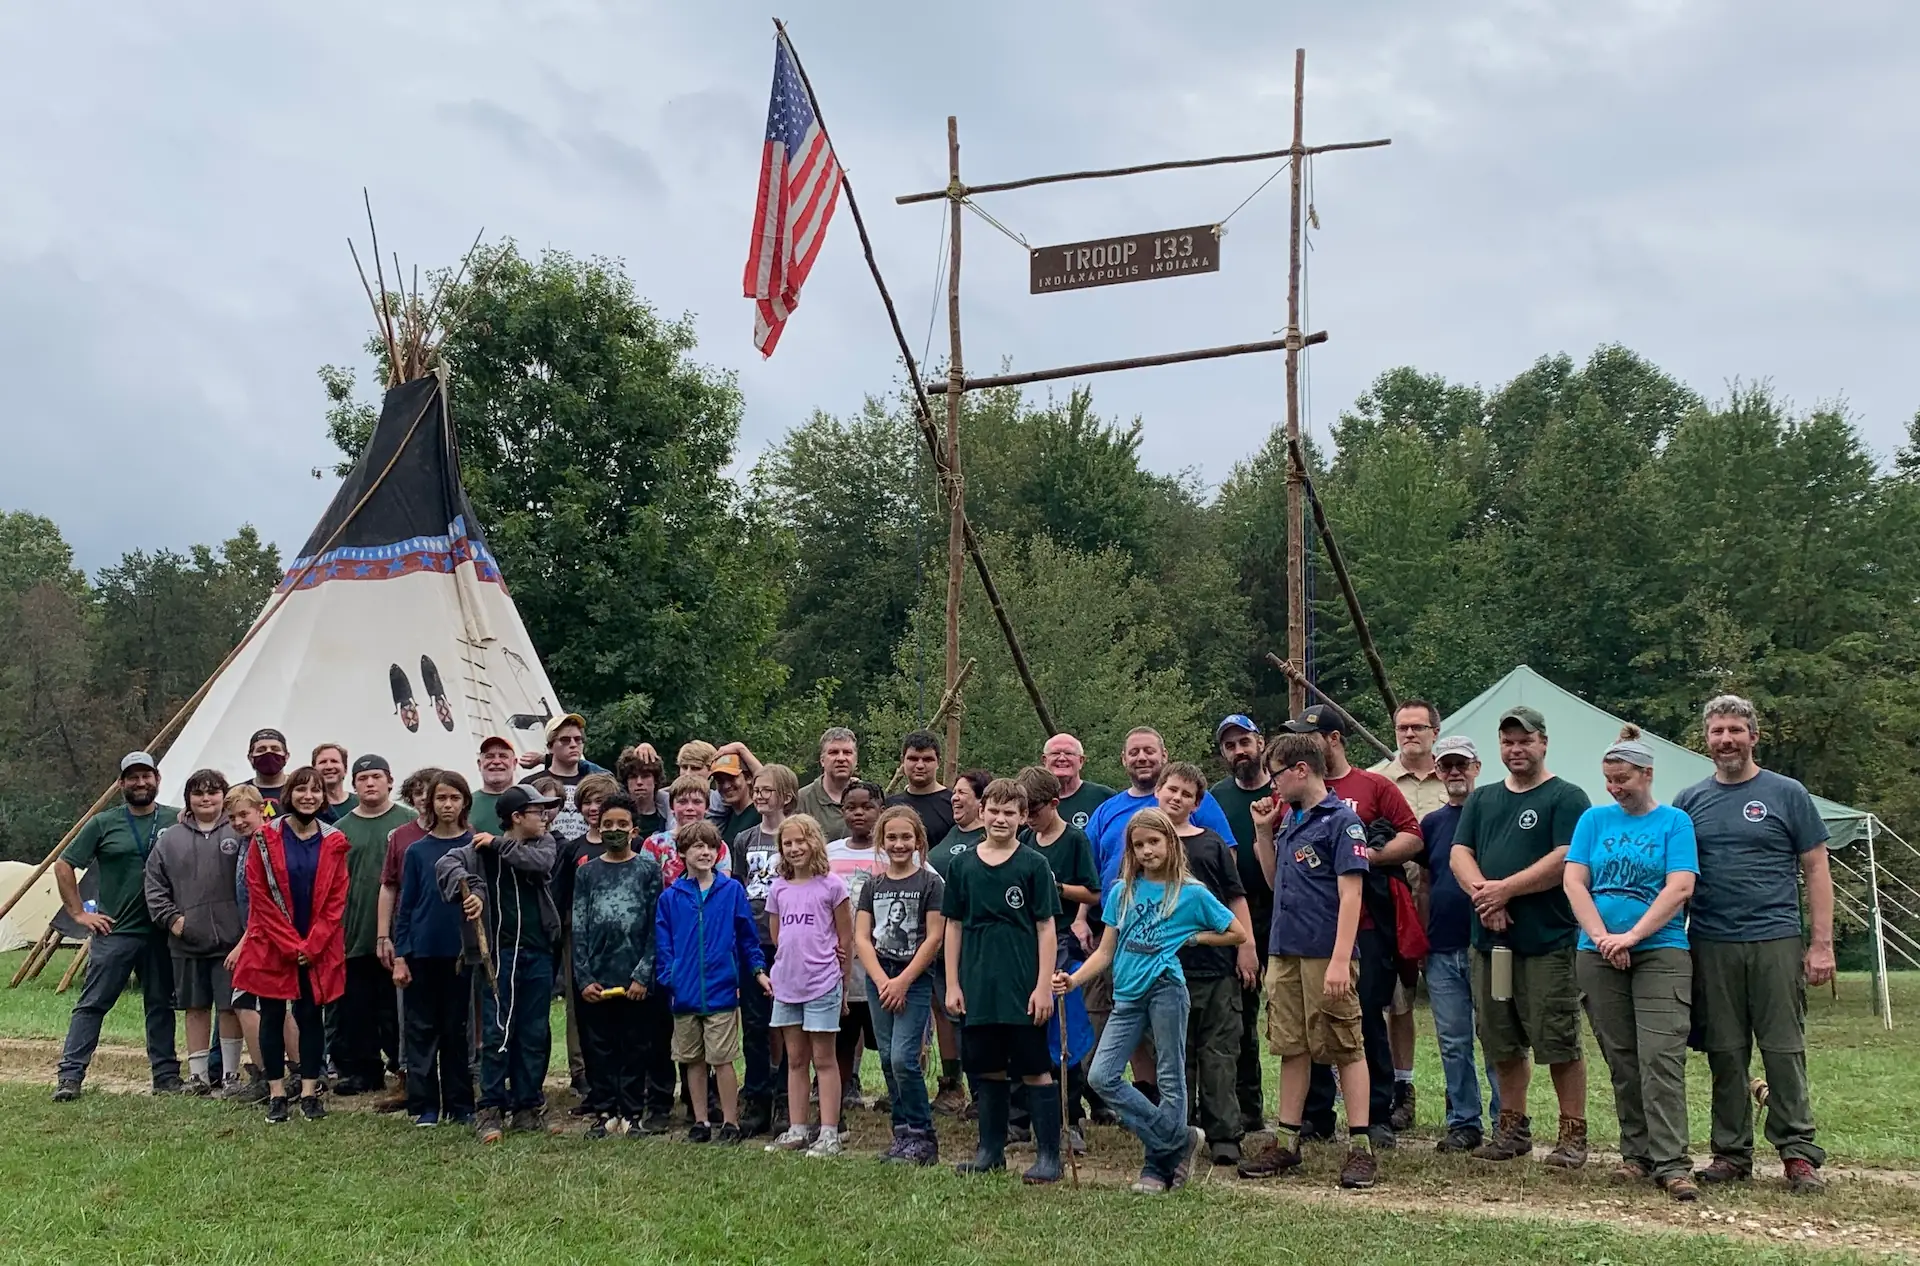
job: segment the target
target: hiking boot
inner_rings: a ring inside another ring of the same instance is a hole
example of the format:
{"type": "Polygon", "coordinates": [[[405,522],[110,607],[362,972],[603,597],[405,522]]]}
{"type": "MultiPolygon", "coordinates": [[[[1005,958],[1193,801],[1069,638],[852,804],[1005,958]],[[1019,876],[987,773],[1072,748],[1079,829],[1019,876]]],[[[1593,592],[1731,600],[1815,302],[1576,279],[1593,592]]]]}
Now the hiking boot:
{"type": "Polygon", "coordinates": [[[1703,1169],[1695,1171],[1694,1178],[1702,1185],[1721,1185],[1748,1181],[1751,1176],[1750,1170],[1723,1156],[1715,1155],[1703,1169]]]}
{"type": "Polygon", "coordinates": [[[804,1126],[789,1126],[789,1128],[764,1147],[766,1152],[803,1151],[807,1149],[810,1139],[804,1126]]]}
{"type": "Polygon", "coordinates": [[[1682,1173],[1657,1180],[1659,1186],[1677,1201],[1685,1203],[1696,1202],[1699,1197],[1699,1190],[1693,1179],[1689,1175],[1682,1173]]]}
{"type": "Polygon", "coordinates": [[[1611,1171],[1610,1178],[1617,1183],[1633,1184],[1653,1178],[1651,1168],[1636,1159],[1626,1158],[1611,1171]]]}
{"type": "Polygon", "coordinates": [[[533,1133],[557,1136],[564,1133],[564,1126],[557,1121],[551,1119],[546,1108],[543,1106],[525,1110],[526,1124],[521,1127],[533,1133]]]}
{"type": "Polygon", "coordinates": [[[263,1102],[270,1096],[270,1088],[265,1078],[257,1075],[250,1078],[227,1095],[227,1101],[242,1105],[251,1105],[263,1102]]]}
{"type": "Polygon", "coordinates": [[[476,1131],[479,1142],[483,1144],[491,1144],[500,1142],[504,1132],[503,1114],[499,1108],[485,1107],[479,1110],[476,1116],[476,1131]]]}
{"type": "Polygon", "coordinates": [[[608,1137],[610,1120],[606,1115],[597,1115],[585,1133],[585,1138],[598,1140],[608,1137]]]}
{"type": "Polygon", "coordinates": [[[183,1095],[188,1093],[188,1085],[175,1075],[157,1080],[153,1083],[152,1092],[155,1096],[164,1095],[183,1095]]]}
{"type": "Polygon", "coordinates": [[[1373,1152],[1367,1148],[1353,1147],[1349,1151],[1339,1174],[1338,1185],[1344,1189],[1369,1189],[1375,1185],[1378,1169],[1378,1161],[1373,1152]]]}
{"type": "Polygon", "coordinates": [[[688,1128],[685,1138],[688,1143],[704,1144],[712,1141],[712,1131],[710,1123],[704,1122],[695,1122],[688,1128]]]}
{"type": "Polygon", "coordinates": [[[1588,1157],[1588,1126],[1585,1118],[1563,1116],[1560,1120],[1559,1134],[1555,1146],[1541,1162],[1548,1166],[1565,1170],[1578,1170],[1586,1165],[1588,1157]]]}
{"type": "Polygon", "coordinates": [[[1480,1147],[1484,1141],[1482,1131],[1476,1126],[1461,1125],[1452,1127],[1436,1145],[1435,1152],[1444,1154],[1469,1153],[1480,1147]]]}
{"type": "Polygon", "coordinates": [[[1267,1144],[1254,1156],[1244,1160],[1235,1168],[1239,1177],[1245,1179],[1264,1179],[1283,1175],[1300,1167],[1304,1161],[1298,1149],[1282,1147],[1278,1140],[1267,1144]]]}
{"type": "Polygon", "coordinates": [[[1825,1186],[1824,1180],[1820,1177],[1816,1168],[1804,1158],[1795,1157],[1784,1160],[1784,1174],[1788,1190],[1797,1194],[1811,1194],[1823,1191],[1825,1186]]]}
{"type": "Polygon", "coordinates": [[[1209,1150],[1211,1163],[1216,1166],[1238,1165],[1242,1157],[1240,1145],[1236,1140],[1221,1140],[1211,1143],[1209,1150]]]}
{"type": "Polygon", "coordinates": [[[1386,1124],[1398,1134],[1412,1129],[1416,1118],[1416,1096],[1414,1083],[1396,1081],[1391,1109],[1386,1124]]]}
{"type": "Polygon", "coordinates": [[[738,1124],[724,1121],[713,1138],[716,1143],[722,1145],[738,1145],[742,1142],[743,1136],[742,1129],[738,1124]]]}
{"type": "Polygon", "coordinates": [[[1190,1177],[1195,1160],[1201,1149],[1206,1146],[1206,1137],[1204,1131],[1197,1127],[1189,1127],[1187,1134],[1187,1141],[1169,1177],[1168,1190],[1177,1190],[1185,1186],[1190,1177]]]}
{"type": "Polygon", "coordinates": [[[1532,1140],[1529,1117],[1517,1111],[1501,1109],[1492,1137],[1471,1153],[1476,1159],[1491,1161],[1507,1161],[1529,1157],[1532,1151],[1532,1140]]]}
{"type": "Polygon", "coordinates": [[[1130,1185],[1129,1190],[1134,1193],[1145,1195],[1164,1195],[1168,1189],[1165,1181],[1149,1171],[1143,1171],[1139,1177],[1130,1185]]]}
{"type": "Polygon", "coordinates": [[[269,1100],[269,1104],[265,1119],[268,1124],[283,1124],[289,1120],[289,1112],[288,1099],[284,1096],[272,1096],[269,1100]]]}
{"type": "Polygon", "coordinates": [[[965,1107],[965,1097],[964,1092],[958,1080],[943,1080],[939,1084],[936,1095],[932,1101],[933,1110],[944,1115],[956,1116],[961,1114],[965,1107]]]}
{"type": "Polygon", "coordinates": [[[77,1079],[60,1079],[52,1096],[52,1102],[63,1103],[75,1101],[81,1094],[82,1082],[77,1079]]]}
{"type": "Polygon", "coordinates": [[[194,1074],[186,1085],[186,1092],[189,1096],[202,1098],[211,1097],[214,1093],[214,1086],[204,1075],[194,1074]]]}
{"type": "Polygon", "coordinates": [[[391,1114],[404,1111],[407,1103],[404,1087],[389,1093],[382,1094],[372,1102],[371,1109],[375,1114],[391,1114]]]}
{"type": "Polygon", "coordinates": [[[315,1121],[323,1119],[329,1114],[318,1096],[314,1095],[301,1096],[299,1104],[302,1115],[307,1121],[315,1121]]]}
{"type": "Polygon", "coordinates": [[[820,1159],[840,1157],[843,1153],[844,1147],[841,1132],[837,1129],[828,1129],[823,1126],[817,1139],[806,1149],[805,1156],[820,1159]]]}

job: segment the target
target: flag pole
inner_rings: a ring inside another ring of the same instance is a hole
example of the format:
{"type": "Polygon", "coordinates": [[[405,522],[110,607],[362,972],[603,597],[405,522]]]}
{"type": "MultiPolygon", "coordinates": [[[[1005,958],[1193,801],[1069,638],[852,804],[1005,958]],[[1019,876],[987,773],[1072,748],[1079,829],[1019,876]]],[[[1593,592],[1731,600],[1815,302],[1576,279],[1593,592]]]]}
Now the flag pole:
{"type": "MultiPolygon", "coordinates": [[[[939,434],[934,428],[929,397],[894,304],[883,277],[850,180],[842,164],[840,182],[863,249],[866,262],[884,306],[913,390],[916,419],[942,485],[947,479],[947,465],[939,434]]],[[[1037,684],[978,543],[978,538],[962,514],[964,543],[1018,673],[1047,738],[1059,730],[1037,684]]],[[[783,20],[774,18],[777,35],[788,53],[822,134],[832,147],[831,135],[803,63],[793,45],[783,20]]]]}

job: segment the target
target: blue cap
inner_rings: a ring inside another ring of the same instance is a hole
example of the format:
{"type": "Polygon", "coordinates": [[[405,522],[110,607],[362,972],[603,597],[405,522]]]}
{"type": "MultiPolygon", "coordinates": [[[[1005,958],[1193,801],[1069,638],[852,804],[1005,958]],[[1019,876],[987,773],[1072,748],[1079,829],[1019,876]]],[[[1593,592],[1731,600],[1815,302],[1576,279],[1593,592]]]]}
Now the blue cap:
{"type": "Polygon", "coordinates": [[[1260,727],[1246,714],[1237,713],[1226,716],[1216,727],[1215,734],[1216,747],[1227,729],[1237,728],[1254,735],[1262,734],[1260,727]]]}

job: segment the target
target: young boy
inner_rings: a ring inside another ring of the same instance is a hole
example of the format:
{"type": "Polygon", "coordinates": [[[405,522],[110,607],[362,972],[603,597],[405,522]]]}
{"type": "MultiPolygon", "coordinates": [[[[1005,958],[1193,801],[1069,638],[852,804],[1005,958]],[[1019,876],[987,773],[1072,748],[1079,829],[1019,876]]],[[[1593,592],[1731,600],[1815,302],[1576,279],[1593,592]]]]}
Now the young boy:
{"type": "Polygon", "coordinates": [[[1266,980],[1269,1048],[1282,1059],[1279,1121],[1275,1142],[1237,1168],[1243,1178],[1264,1178],[1286,1173],[1302,1165],[1299,1139],[1312,1062],[1337,1066],[1348,1118],[1351,1147],[1338,1179],[1341,1187],[1371,1188],[1378,1172],[1368,1130],[1369,1080],[1362,1039],[1354,957],[1367,869],[1366,830],[1356,814],[1327,789],[1325,751],[1317,735],[1284,733],[1265,749],[1276,795],[1250,805],[1260,866],[1275,891],[1266,980]]]}
{"type": "MultiPolygon", "coordinates": [[[[871,832],[885,797],[882,787],[857,779],[849,782],[842,796],[841,811],[849,834],[828,844],[829,869],[846,883],[851,907],[857,909],[863,890],[875,875],[886,872],[887,863],[871,832]]],[[[865,1049],[877,1047],[867,995],[867,974],[857,959],[850,966],[850,982],[835,1053],[842,1076],[842,1100],[845,1107],[859,1106],[863,1100],[859,1071],[865,1049]]]]}
{"type": "MultiPolygon", "coordinates": [[[[987,770],[973,769],[958,773],[950,798],[952,827],[936,840],[930,835],[930,848],[926,863],[945,880],[957,858],[971,851],[986,834],[981,817],[981,795],[993,778],[987,770]]],[[[934,1030],[941,1056],[941,1072],[933,1107],[937,1112],[959,1116],[968,1108],[961,1086],[958,1027],[944,1005],[946,971],[935,971],[934,1030]]]]}
{"type": "Polygon", "coordinates": [[[648,1074],[657,1038],[648,1025],[649,994],[655,993],[657,907],[663,887],[660,868],[651,856],[633,851],[635,805],[624,792],[614,791],[601,802],[596,830],[602,851],[581,865],[573,883],[573,979],[580,984],[579,1015],[587,1085],[586,1106],[595,1119],[588,1137],[604,1138],[615,1121],[625,1128],[644,1129],[648,1074]]]}
{"type": "MultiPolygon", "coordinates": [[[[677,880],[684,871],[684,861],[679,855],[676,840],[679,829],[694,822],[706,820],[709,806],[710,784],[705,774],[681,774],[669,789],[672,824],[666,829],[646,838],[641,850],[653,857],[661,868],[664,881],[669,884],[677,880]]],[[[723,873],[731,873],[730,860],[723,846],[718,868],[723,873]]]]}
{"type": "Polygon", "coordinates": [[[744,884],[717,871],[721,839],[713,822],[700,821],[680,828],[676,842],[687,871],[667,889],[658,904],[655,933],[656,986],[670,997],[674,1016],[672,1057],[684,1069],[694,1120],[686,1138],[700,1144],[713,1140],[708,1098],[709,1067],[717,1081],[723,1122],[717,1140],[725,1145],[741,1142],[735,1062],[741,1054],[741,980],[750,976],[764,994],[771,997],[771,986],[744,884]]]}
{"type": "Polygon", "coordinates": [[[556,839],[555,871],[550,881],[554,899],[561,916],[562,935],[556,954],[563,998],[570,1085],[580,1101],[569,1111],[575,1115],[588,1115],[586,1060],[577,1000],[578,990],[572,975],[572,919],[575,879],[580,868],[603,852],[604,844],[597,825],[601,808],[608,797],[620,789],[614,775],[594,773],[582,778],[575,789],[575,802],[586,825],[586,833],[574,839],[556,839]]]}
{"type": "MultiPolygon", "coordinates": [[[[1022,841],[1045,857],[1059,887],[1062,909],[1056,920],[1056,970],[1070,973],[1086,960],[1096,942],[1088,920],[1088,908],[1099,901],[1099,877],[1091,843],[1084,832],[1068,823],[1058,812],[1060,789],[1058,777],[1040,766],[1024,767],[1015,778],[1028,795],[1027,827],[1019,834],[1022,841]]],[[[1094,1035],[1081,990],[1075,990],[1056,1000],[1066,1023],[1070,1084],[1062,1090],[1069,1098],[1070,1133],[1067,1144],[1078,1154],[1085,1154],[1083,1099],[1087,1098],[1086,1065],[1094,1047],[1094,1035]]],[[[1016,1141],[1031,1124],[1016,1090],[1010,1128],[1016,1141]]],[[[1057,1022],[1047,1028],[1051,1059],[1056,1066],[1060,1063],[1060,1027],[1057,1022]]]]}
{"type": "MultiPolygon", "coordinates": [[[[755,774],[754,802],[761,819],[730,841],[730,855],[741,860],[736,876],[743,882],[764,962],[770,970],[776,952],[765,906],[779,863],[779,830],[796,805],[799,785],[795,771],[782,764],[766,764],[755,774]]],[[[741,1123],[743,1137],[751,1138],[773,1129],[776,1104],[785,1080],[779,1069],[784,1055],[783,1043],[771,1027],[772,996],[743,989],[741,1004],[746,1066],[741,1123]]]]}
{"type": "Polygon", "coordinates": [[[216,1089],[209,1077],[214,1010],[219,1012],[223,1096],[239,1093],[242,1043],[240,1023],[233,1010],[233,987],[223,960],[238,945],[242,929],[234,877],[242,843],[226,819],[227,780],[217,770],[203,769],[191,775],[186,784],[187,812],[158,834],[144,864],[144,896],[155,923],[168,933],[175,986],[175,1009],[186,1014],[190,1094],[210,1096],[216,1089]]]}
{"type": "Polygon", "coordinates": [[[472,794],[463,777],[451,771],[436,773],[425,792],[433,826],[406,849],[392,920],[392,980],[406,995],[403,1041],[406,1049],[405,1108],[416,1126],[474,1125],[474,1099],[470,1059],[471,978],[463,962],[463,926],[460,911],[441,899],[434,877],[436,864],[450,852],[470,845],[474,837],[471,820],[472,794]]]}
{"type": "MultiPolygon", "coordinates": [[[[1190,999],[1187,1045],[1195,1101],[1214,1165],[1239,1164],[1244,1127],[1236,1086],[1242,1015],[1242,989],[1258,982],[1258,959],[1250,937],[1237,948],[1189,945],[1178,952],[1190,999]]],[[[1187,854],[1188,870],[1252,934],[1245,891],[1231,847],[1215,832],[1192,823],[1191,815],[1207,788],[1202,770],[1188,762],[1173,762],[1163,767],[1156,784],[1157,803],[1173,822],[1187,854]]]]}
{"type": "Polygon", "coordinates": [[[947,985],[945,1007],[961,1024],[962,1065],[976,1080],[980,1136],[974,1159],[955,1167],[963,1174],[1004,1170],[1011,1077],[1027,1084],[1038,1158],[1022,1177],[1029,1183],[1055,1183],[1061,1178],[1059,1088],[1053,1083],[1045,1028],[1053,1013],[1052,975],[1056,958],[1055,917],[1061,909],[1057,885],[1044,858],[1016,838],[1027,810],[1026,792],[1012,779],[989,782],[982,799],[986,834],[977,847],[952,859],[942,903],[947,985]]]}
{"type": "Polygon", "coordinates": [[[635,805],[635,839],[642,840],[666,828],[668,818],[657,811],[662,769],[659,757],[649,746],[625,749],[616,762],[615,776],[635,805]]]}
{"type": "Polygon", "coordinates": [[[335,1008],[338,1018],[338,1045],[332,1049],[339,1074],[329,1088],[338,1095],[384,1091],[387,1070],[400,1068],[402,1043],[393,982],[391,940],[384,947],[378,939],[378,916],[386,851],[393,832],[417,818],[413,806],[393,803],[390,765],[383,756],[367,753],[356,759],[351,766],[352,806],[334,821],[350,845],[347,862],[349,885],[344,934],[346,949],[346,992],[335,1008]]]}

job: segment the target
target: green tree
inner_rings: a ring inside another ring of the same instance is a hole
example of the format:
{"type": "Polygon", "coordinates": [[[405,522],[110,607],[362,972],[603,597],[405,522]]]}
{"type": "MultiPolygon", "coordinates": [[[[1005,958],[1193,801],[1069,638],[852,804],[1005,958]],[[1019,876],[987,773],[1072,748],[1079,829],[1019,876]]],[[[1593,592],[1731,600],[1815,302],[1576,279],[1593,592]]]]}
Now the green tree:
{"type": "Polygon", "coordinates": [[[22,511],[0,512],[0,592],[23,592],[40,583],[51,583],[71,594],[80,595],[86,592],[85,575],[74,567],[71,549],[52,519],[22,511]]]}

